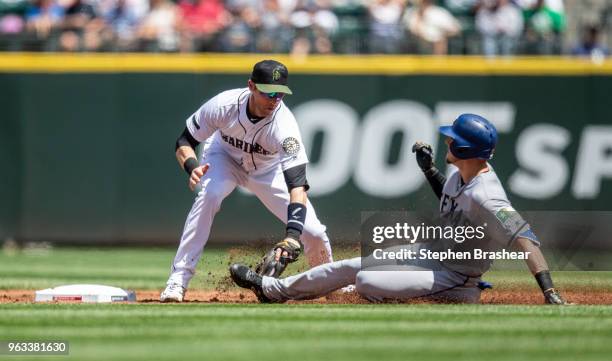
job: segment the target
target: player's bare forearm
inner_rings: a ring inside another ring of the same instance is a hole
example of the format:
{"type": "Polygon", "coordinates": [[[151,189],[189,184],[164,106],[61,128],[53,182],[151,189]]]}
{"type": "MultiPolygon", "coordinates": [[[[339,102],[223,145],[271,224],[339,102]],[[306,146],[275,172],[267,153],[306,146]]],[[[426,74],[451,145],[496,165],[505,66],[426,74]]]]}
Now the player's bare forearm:
{"type": "Polygon", "coordinates": [[[539,247],[534,244],[529,239],[521,237],[517,239],[516,246],[520,251],[525,252],[530,252],[528,257],[526,263],[532,274],[534,275],[542,271],[548,271],[548,265],[539,247]]]}
{"type": "Polygon", "coordinates": [[[190,158],[197,158],[196,154],[194,150],[194,149],[189,146],[180,146],[176,151],[176,157],[180,167],[183,168],[183,166],[186,160],[190,158]]]}
{"type": "Polygon", "coordinates": [[[193,148],[189,146],[181,146],[176,149],[176,157],[179,164],[181,168],[185,170],[189,176],[189,187],[193,192],[200,181],[200,180],[208,170],[210,165],[208,164],[203,165],[199,165],[197,161],[197,157],[193,148]]]}
{"type": "Polygon", "coordinates": [[[256,267],[256,272],[262,275],[273,277],[278,277],[284,270],[288,263],[294,262],[298,257],[301,252],[301,245],[299,241],[305,221],[306,214],[307,194],[304,186],[298,186],[289,190],[290,200],[287,211],[287,225],[285,238],[281,241],[275,244],[273,248],[256,267]]]}
{"type": "Polygon", "coordinates": [[[522,237],[517,239],[516,246],[520,251],[526,252],[530,252],[526,261],[527,265],[537,282],[544,295],[545,303],[561,305],[568,303],[555,288],[549,270],[548,265],[540,249],[528,239],[522,237]]]}
{"type": "Polygon", "coordinates": [[[300,204],[306,205],[307,201],[307,193],[304,187],[297,187],[290,190],[290,203],[302,203],[300,204]]]}

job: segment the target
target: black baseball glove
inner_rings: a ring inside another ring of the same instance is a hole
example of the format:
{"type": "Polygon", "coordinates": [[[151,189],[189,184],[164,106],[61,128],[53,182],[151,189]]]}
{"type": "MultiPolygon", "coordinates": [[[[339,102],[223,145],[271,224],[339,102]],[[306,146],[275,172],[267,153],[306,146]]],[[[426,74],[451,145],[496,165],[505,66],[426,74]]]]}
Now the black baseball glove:
{"type": "Polygon", "coordinates": [[[256,267],[255,272],[263,276],[275,277],[276,278],[280,276],[286,268],[288,264],[296,261],[301,253],[301,244],[292,238],[288,237],[282,241],[277,243],[270,251],[265,254],[263,258],[256,267]]]}
{"type": "Polygon", "coordinates": [[[547,290],[544,292],[545,304],[564,305],[569,305],[570,303],[566,301],[556,289],[552,288],[547,290]]]}
{"type": "Polygon", "coordinates": [[[412,148],[412,152],[416,154],[416,159],[419,166],[424,173],[433,167],[433,150],[431,145],[419,141],[414,144],[412,148]]]}

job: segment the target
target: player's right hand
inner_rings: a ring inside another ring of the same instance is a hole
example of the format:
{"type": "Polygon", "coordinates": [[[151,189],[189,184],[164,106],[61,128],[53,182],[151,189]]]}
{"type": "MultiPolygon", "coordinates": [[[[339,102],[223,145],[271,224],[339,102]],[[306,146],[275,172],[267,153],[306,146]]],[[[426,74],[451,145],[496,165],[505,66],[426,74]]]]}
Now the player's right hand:
{"type": "Polygon", "coordinates": [[[566,305],[571,305],[571,303],[567,302],[556,289],[550,289],[545,292],[544,291],[545,304],[566,305]]]}
{"type": "Polygon", "coordinates": [[[419,166],[423,171],[427,171],[433,167],[433,151],[432,146],[428,144],[420,141],[417,141],[412,148],[412,152],[416,154],[416,159],[419,166]]]}
{"type": "Polygon", "coordinates": [[[191,191],[195,191],[196,188],[200,181],[201,177],[203,177],[211,166],[208,163],[206,164],[198,167],[194,169],[191,173],[189,180],[189,187],[191,191]]]}

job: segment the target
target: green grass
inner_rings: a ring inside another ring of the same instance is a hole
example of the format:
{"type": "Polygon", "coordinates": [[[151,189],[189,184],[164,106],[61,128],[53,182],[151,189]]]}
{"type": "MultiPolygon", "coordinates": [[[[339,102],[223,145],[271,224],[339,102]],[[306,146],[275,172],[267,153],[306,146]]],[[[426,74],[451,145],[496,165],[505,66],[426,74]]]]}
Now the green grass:
{"type": "MultiPolygon", "coordinates": [[[[0,306],[0,339],[21,339],[66,340],[70,342],[70,360],[248,360],[276,359],[285,360],[455,360],[494,359],[499,360],[608,360],[612,350],[612,308],[596,306],[558,307],[519,306],[381,305],[219,305],[212,304],[150,305],[36,305],[13,304],[0,306]]],[[[45,360],[67,358],[45,356],[45,360]]],[[[21,356],[19,360],[38,359],[21,356]]]]}
{"type": "MultiPolygon", "coordinates": [[[[569,307],[469,305],[324,305],[302,304],[283,305],[179,304],[124,304],[102,305],[80,304],[0,304],[0,340],[66,340],[70,342],[70,356],[44,356],[43,359],[98,360],[327,360],[341,361],[370,360],[474,360],[478,359],[513,360],[609,360],[612,353],[612,306],[573,306],[569,307]]],[[[0,253],[0,289],[36,289],[71,283],[99,283],[138,289],[162,289],[175,249],[73,249],[57,248],[48,250],[30,250],[0,253]]],[[[207,248],[191,288],[209,289],[217,287],[226,276],[228,263],[238,261],[254,264],[262,251],[246,247],[230,249],[207,248]]],[[[612,289],[611,272],[555,272],[554,277],[561,288],[594,287],[612,289]]],[[[527,271],[493,271],[485,277],[498,288],[515,287],[538,287],[527,271]]],[[[0,359],[39,360],[41,356],[21,356],[9,357],[0,355],[0,359]]],[[[339,250],[336,259],[353,255],[355,250],[339,250]]],[[[290,271],[295,272],[306,267],[303,262],[291,266],[290,271]]]]}
{"type": "Polygon", "coordinates": [[[143,288],[158,288],[165,283],[173,256],[172,250],[153,249],[71,249],[59,248],[47,250],[29,250],[0,253],[0,274],[10,276],[0,278],[0,289],[37,289],[72,283],[97,283],[113,285],[120,287],[143,288]]]}
{"type": "MultiPolygon", "coordinates": [[[[46,250],[26,250],[14,252],[0,252],[0,274],[7,277],[0,277],[0,289],[39,289],[74,283],[96,283],[134,289],[159,289],[163,287],[169,274],[170,266],[175,253],[175,249],[119,248],[91,249],[83,248],[53,248],[46,250]]],[[[265,251],[251,247],[242,246],[229,248],[208,247],[205,251],[190,287],[194,289],[213,289],[226,284],[228,264],[238,261],[253,265],[265,251]]],[[[565,271],[553,273],[557,287],[570,289],[583,288],[612,289],[612,272],[587,272],[565,271]]],[[[520,287],[537,288],[537,284],[527,270],[515,271],[500,270],[488,272],[484,278],[498,287],[520,287]]],[[[303,256],[300,261],[289,266],[287,274],[295,273],[307,268],[303,256]]],[[[352,249],[340,249],[336,251],[335,258],[340,259],[354,256],[356,251],[352,249]]]]}
{"type": "MultiPolygon", "coordinates": [[[[94,283],[107,284],[119,287],[138,289],[158,289],[165,286],[176,250],[168,248],[52,248],[50,249],[29,249],[0,252],[0,275],[10,275],[0,278],[0,289],[38,289],[73,283],[94,283]]],[[[196,289],[214,289],[227,275],[230,262],[239,262],[255,265],[264,253],[264,249],[245,246],[239,247],[207,247],[198,266],[197,273],[189,287],[196,289]]],[[[290,271],[295,272],[307,269],[305,258],[301,257],[300,261],[291,265],[290,271]]],[[[342,259],[355,251],[343,249],[336,255],[342,259]]]]}

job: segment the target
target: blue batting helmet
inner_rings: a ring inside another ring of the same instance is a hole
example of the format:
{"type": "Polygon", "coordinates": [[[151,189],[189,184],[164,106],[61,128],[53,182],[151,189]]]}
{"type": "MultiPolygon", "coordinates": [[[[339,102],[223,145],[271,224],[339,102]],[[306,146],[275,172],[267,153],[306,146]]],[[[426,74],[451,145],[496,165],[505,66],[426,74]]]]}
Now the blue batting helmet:
{"type": "Polygon", "coordinates": [[[440,126],[440,133],[453,139],[450,148],[451,153],[456,157],[460,159],[468,159],[472,158],[487,159],[491,159],[497,142],[497,131],[493,124],[486,119],[478,115],[472,114],[462,114],[453,122],[452,126],[440,126]]]}

